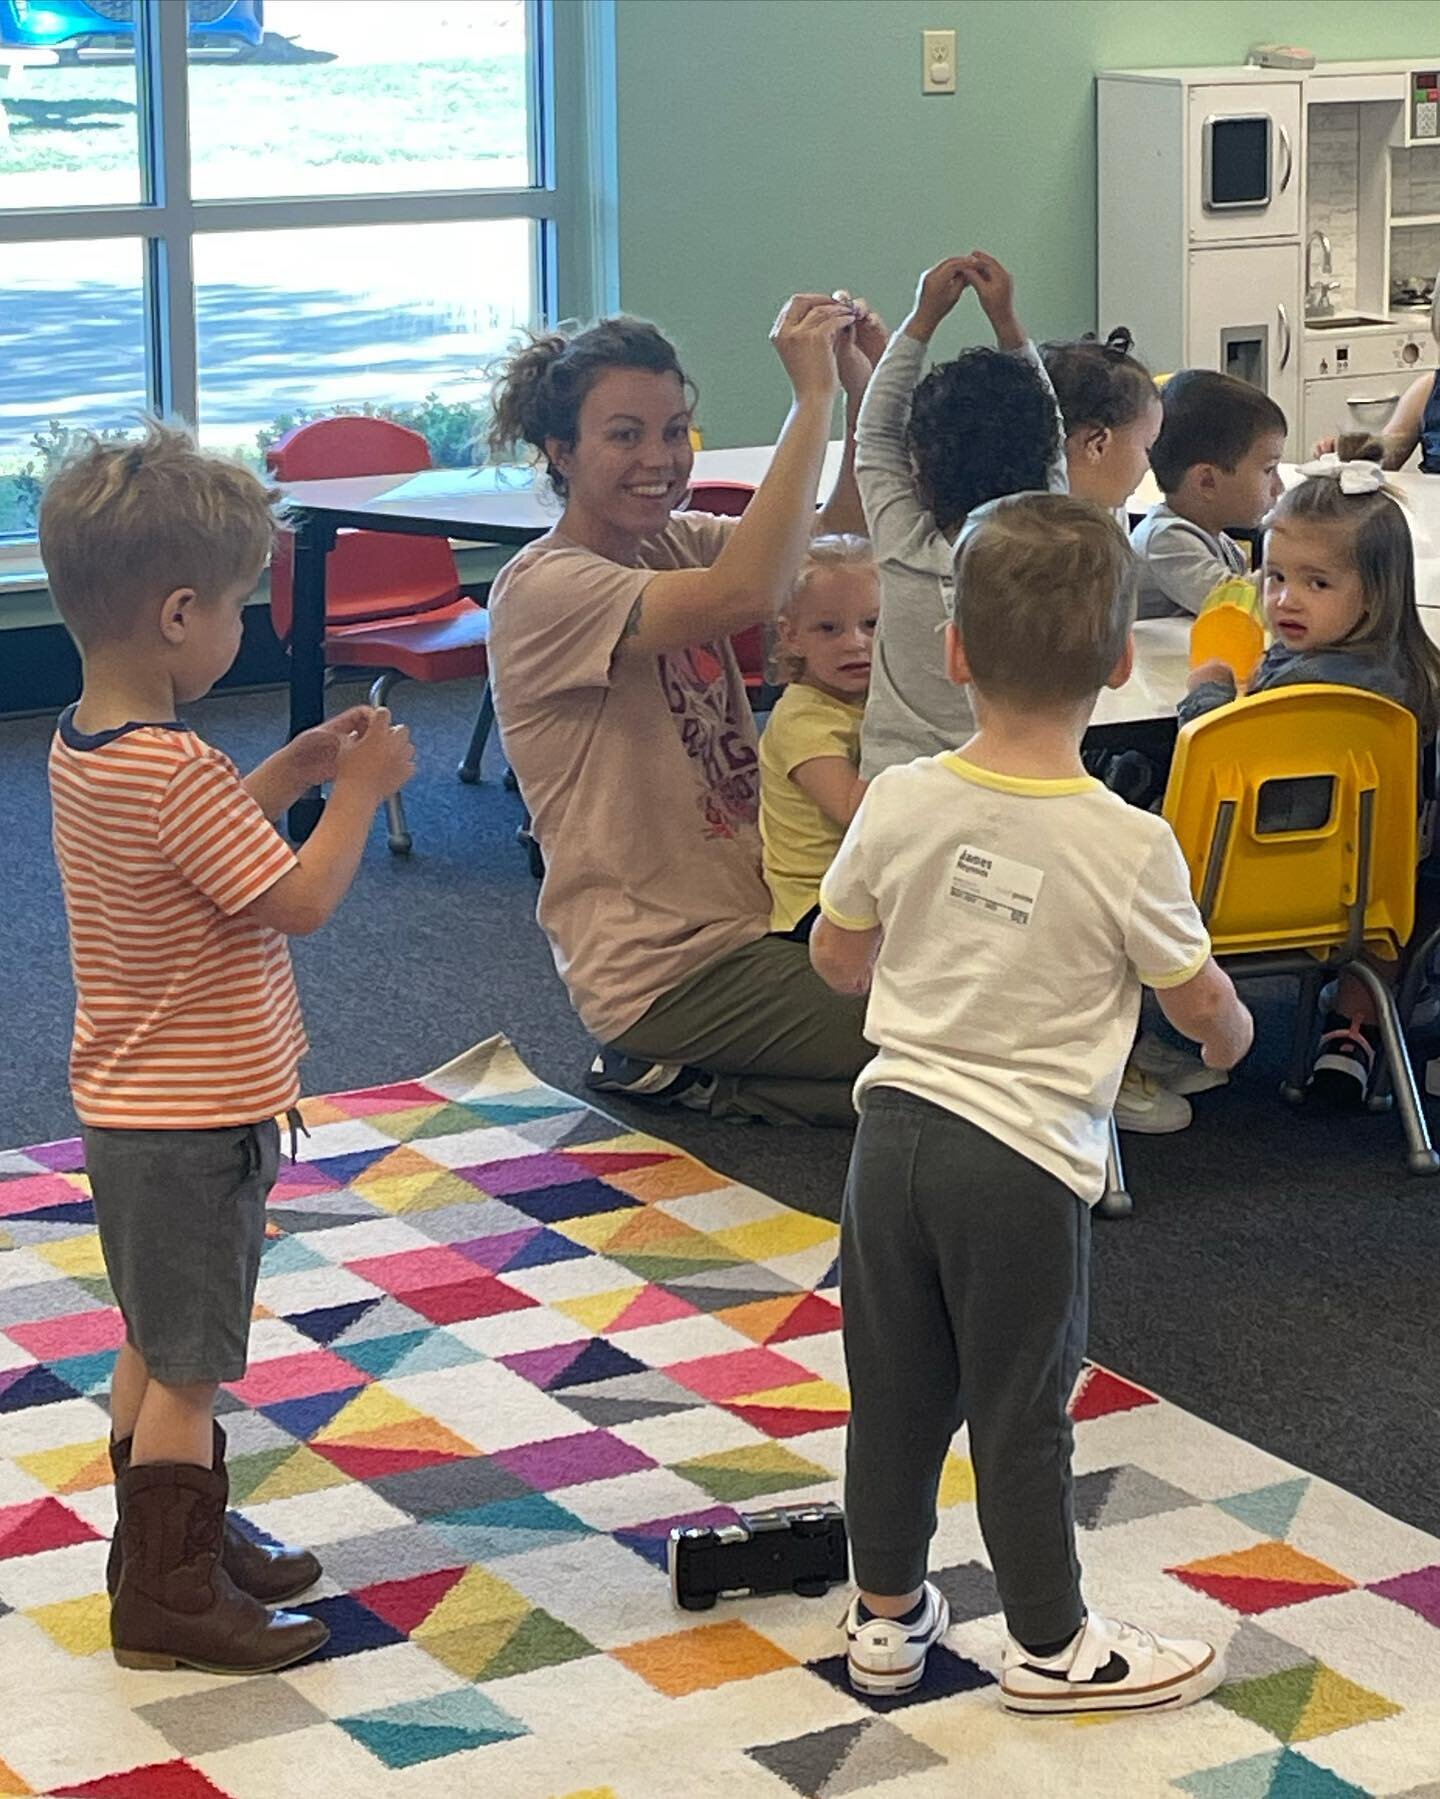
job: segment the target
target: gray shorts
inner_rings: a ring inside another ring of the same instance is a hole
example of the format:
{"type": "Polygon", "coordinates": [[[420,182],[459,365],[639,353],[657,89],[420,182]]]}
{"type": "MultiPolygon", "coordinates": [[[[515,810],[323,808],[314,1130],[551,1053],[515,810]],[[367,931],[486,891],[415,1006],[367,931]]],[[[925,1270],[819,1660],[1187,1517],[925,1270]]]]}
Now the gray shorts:
{"type": "Polygon", "coordinates": [[[85,1156],[106,1270],[125,1322],[127,1339],[143,1359],[151,1377],[167,1385],[233,1381],[244,1376],[253,1301],[264,1237],[266,1200],[277,1176],[280,1138],[276,1120],[205,1130],[147,1130],[83,1128],[85,1156]]]}

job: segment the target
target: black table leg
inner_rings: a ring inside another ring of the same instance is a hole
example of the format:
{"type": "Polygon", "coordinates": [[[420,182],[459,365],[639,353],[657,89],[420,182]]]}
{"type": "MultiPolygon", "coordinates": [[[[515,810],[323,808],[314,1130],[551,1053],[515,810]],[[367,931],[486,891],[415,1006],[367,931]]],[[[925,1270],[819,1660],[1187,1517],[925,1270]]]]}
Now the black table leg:
{"type": "MultiPolygon", "coordinates": [[[[290,644],[290,738],[320,723],[324,716],[324,635],[327,557],[336,540],[336,526],[301,512],[296,521],[293,581],[293,613],[290,644]]],[[[312,833],[323,811],[324,801],[319,787],[308,790],[288,811],[288,829],[293,841],[302,842],[312,833]]]]}

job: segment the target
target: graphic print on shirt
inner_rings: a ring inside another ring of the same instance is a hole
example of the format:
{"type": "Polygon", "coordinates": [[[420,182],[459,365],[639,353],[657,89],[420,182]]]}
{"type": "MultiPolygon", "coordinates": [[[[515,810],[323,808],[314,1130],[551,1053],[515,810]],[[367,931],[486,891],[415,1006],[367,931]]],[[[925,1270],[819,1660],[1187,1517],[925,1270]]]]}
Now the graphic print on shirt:
{"type": "Polygon", "coordinates": [[[757,748],[750,720],[738,714],[724,660],[714,645],[701,645],[658,656],[659,679],[682,743],[704,784],[700,801],[706,838],[735,838],[744,827],[755,825],[758,815],[759,779],[757,748]]]}
{"type": "Polygon", "coordinates": [[[1029,926],[1044,878],[1043,870],[963,844],[958,851],[949,887],[951,899],[1016,927],[1025,928],[1029,926]]]}

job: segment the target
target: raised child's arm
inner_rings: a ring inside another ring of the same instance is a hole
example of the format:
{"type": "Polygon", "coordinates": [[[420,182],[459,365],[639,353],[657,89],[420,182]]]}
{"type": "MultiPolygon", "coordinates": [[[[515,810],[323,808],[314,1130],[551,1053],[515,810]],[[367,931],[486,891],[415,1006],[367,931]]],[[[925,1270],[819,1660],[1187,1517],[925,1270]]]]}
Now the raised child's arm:
{"type": "Polygon", "coordinates": [[[276,820],[310,789],[335,779],[342,742],[363,733],[374,714],[374,708],[364,705],[353,707],[300,734],[261,763],[242,782],[269,820],[276,820]]]}
{"type": "Polygon", "coordinates": [[[388,709],[373,710],[365,734],[342,744],[331,796],[316,830],[298,852],[296,865],[239,914],[289,936],[309,935],[328,921],[354,880],[377,807],[409,779],[414,770],[414,752],[406,728],[391,726],[388,709]]]}
{"type": "Polygon", "coordinates": [[[855,322],[841,337],[837,345],[836,364],[845,401],[845,431],[841,463],[834,484],[814,523],[816,534],[850,533],[864,536],[867,526],[856,477],[856,433],[860,408],[874,370],[887,344],[887,333],[882,319],[862,299],[853,301],[842,289],[835,296],[837,302],[854,306],[855,322]]]}
{"type": "Polygon", "coordinates": [[[976,250],[966,260],[969,279],[991,324],[998,347],[1021,356],[1036,370],[1055,408],[1057,431],[1055,454],[1047,468],[1046,487],[1053,492],[1068,492],[1068,468],[1065,451],[1066,430],[1062,413],[1043,360],[1020,320],[1015,307],[1013,278],[1007,269],[987,252],[976,250]]]}

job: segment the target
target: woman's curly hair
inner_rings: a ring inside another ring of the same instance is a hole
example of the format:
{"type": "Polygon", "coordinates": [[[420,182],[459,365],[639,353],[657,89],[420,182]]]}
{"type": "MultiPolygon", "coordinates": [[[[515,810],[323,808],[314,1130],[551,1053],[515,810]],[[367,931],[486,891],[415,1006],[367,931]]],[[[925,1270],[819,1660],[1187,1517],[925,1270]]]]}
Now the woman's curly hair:
{"type": "Polygon", "coordinates": [[[907,430],[907,447],[912,458],[919,495],[942,532],[953,533],[976,505],[1017,492],[1045,490],[1049,467],[1057,460],[1061,444],[1055,399],[1032,362],[994,348],[976,348],[932,369],[915,388],[907,430]]]}

